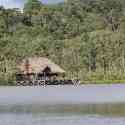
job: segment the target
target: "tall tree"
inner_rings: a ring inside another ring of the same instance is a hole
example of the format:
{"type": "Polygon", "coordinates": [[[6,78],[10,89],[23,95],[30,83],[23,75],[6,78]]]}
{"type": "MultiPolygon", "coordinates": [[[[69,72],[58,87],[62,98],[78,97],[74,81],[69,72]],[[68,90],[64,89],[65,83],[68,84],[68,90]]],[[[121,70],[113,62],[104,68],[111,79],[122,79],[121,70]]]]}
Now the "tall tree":
{"type": "Polygon", "coordinates": [[[34,11],[35,10],[40,10],[42,3],[38,0],[27,0],[27,1],[24,6],[24,12],[29,13],[34,11]]]}

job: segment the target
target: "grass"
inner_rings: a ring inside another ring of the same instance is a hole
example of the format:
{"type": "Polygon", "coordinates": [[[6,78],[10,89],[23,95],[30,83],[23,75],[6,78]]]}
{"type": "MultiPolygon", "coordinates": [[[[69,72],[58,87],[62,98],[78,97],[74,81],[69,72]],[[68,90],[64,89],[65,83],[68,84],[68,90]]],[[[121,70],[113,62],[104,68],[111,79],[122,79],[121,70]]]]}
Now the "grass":
{"type": "Polygon", "coordinates": [[[91,81],[81,81],[82,84],[120,84],[118,83],[122,84],[125,84],[125,80],[91,80],[93,81],[89,80],[91,81]]]}

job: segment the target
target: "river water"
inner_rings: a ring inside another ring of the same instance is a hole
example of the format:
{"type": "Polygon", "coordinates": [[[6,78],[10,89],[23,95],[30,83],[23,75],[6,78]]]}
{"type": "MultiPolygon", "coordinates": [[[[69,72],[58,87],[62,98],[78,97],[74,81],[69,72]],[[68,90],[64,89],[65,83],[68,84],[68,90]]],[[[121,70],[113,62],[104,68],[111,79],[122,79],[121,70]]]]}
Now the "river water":
{"type": "Polygon", "coordinates": [[[95,85],[73,86],[56,86],[36,87],[0,87],[0,125],[125,125],[125,85],[121,84],[116,84],[118,85],[95,85]]]}

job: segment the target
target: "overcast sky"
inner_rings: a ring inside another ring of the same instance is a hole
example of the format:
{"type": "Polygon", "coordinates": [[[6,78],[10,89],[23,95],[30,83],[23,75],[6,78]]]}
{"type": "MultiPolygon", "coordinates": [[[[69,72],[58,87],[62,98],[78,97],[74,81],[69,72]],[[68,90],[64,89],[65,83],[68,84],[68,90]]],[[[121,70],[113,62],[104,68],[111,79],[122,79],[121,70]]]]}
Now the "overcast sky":
{"type": "MultiPolygon", "coordinates": [[[[27,1],[25,0],[0,0],[0,5],[1,5],[7,8],[22,8],[24,4],[24,1],[27,1]]],[[[56,3],[64,1],[62,0],[40,0],[44,2],[42,3],[56,3]]]]}

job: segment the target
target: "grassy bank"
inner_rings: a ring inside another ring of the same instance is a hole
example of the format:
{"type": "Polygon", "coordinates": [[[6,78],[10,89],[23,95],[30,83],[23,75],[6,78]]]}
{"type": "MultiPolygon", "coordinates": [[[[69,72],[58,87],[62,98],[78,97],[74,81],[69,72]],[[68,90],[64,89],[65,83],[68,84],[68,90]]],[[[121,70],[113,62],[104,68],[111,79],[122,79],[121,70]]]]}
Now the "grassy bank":
{"type": "MultiPolygon", "coordinates": [[[[99,71],[93,72],[82,71],[78,73],[74,72],[75,73],[67,72],[66,71],[66,75],[65,79],[79,79],[81,82],[81,84],[114,84],[123,83],[124,85],[125,81],[125,73],[120,71],[112,71],[112,72],[110,71],[105,73],[101,70],[97,70],[99,71]]],[[[15,75],[15,70],[12,71],[14,72],[7,72],[3,74],[0,75],[0,86],[14,86],[15,84],[14,80],[15,81],[16,80],[15,75]]],[[[61,77],[57,79],[62,79],[61,77]]]]}
{"type": "Polygon", "coordinates": [[[97,80],[95,81],[81,81],[81,84],[125,84],[125,80],[97,80]]]}

